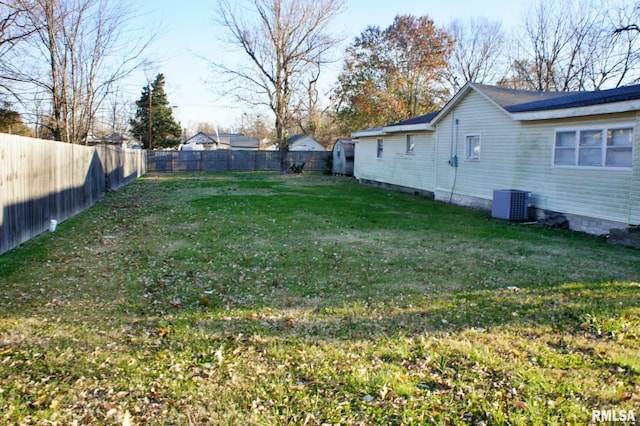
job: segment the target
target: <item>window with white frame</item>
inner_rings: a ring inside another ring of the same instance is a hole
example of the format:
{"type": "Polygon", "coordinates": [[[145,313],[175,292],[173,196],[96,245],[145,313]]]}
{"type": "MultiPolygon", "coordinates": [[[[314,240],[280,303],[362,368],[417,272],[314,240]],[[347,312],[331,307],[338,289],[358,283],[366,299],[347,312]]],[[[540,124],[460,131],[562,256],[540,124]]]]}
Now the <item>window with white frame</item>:
{"type": "Polygon", "coordinates": [[[557,166],[628,168],[632,167],[633,135],[633,126],[623,126],[577,129],[557,130],[555,136],[553,164],[557,166]]]}
{"type": "Polygon", "coordinates": [[[383,147],[384,149],[383,143],[383,139],[377,139],[377,153],[376,157],[378,158],[382,158],[383,154],[383,147]]]}
{"type": "Polygon", "coordinates": [[[464,139],[466,139],[465,146],[465,160],[480,160],[480,152],[481,146],[480,135],[469,135],[464,139]]]}
{"type": "Polygon", "coordinates": [[[610,167],[632,167],[633,135],[633,128],[620,128],[618,129],[608,129],[606,137],[606,145],[605,166],[610,167]]]}
{"type": "Polygon", "coordinates": [[[415,150],[415,139],[414,135],[406,135],[406,153],[413,153],[415,150]]]}

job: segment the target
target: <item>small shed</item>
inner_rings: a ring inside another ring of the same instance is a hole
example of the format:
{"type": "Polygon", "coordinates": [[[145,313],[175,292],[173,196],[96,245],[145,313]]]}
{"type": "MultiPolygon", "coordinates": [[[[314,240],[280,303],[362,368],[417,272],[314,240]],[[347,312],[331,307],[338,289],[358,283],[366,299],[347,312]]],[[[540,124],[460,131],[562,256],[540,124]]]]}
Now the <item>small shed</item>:
{"type": "Polygon", "coordinates": [[[348,176],[352,176],[354,171],[354,141],[350,138],[338,138],[334,144],[333,149],[333,163],[332,170],[333,174],[336,174],[348,176]]]}

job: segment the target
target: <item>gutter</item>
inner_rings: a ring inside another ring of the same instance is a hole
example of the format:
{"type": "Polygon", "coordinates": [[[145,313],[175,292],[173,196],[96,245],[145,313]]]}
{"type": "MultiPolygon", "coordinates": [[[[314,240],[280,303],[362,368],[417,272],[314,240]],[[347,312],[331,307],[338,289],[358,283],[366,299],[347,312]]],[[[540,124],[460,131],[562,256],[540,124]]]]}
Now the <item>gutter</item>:
{"type": "Polygon", "coordinates": [[[435,129],[427,123],[421,123],[417,124],[406,125],[394,126],[387,126],[382,129],[386,132],[392,133],[403,132],[427,131],[434,131],[435,129]]]}
{"type": "Polygon", "coordinates": [[[351,138],[354,139],[365,137],[383,136],[387,134],[383,129],[377,129],[375,130],[365,130],[351,133],[351,138]]]}

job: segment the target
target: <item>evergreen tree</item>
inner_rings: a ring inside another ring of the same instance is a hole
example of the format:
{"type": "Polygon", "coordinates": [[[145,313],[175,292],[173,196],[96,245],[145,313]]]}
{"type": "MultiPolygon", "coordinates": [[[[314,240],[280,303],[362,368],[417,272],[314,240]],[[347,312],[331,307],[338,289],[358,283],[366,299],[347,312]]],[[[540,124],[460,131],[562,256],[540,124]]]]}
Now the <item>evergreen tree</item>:
{"type": "Polygon", "coordinates": [[[29,136],[31,135],[31,131],[24,123],[21,116],[18,112],[11,110],[7,104],[5,104],[4,107],[0,107],[0,133],[17,134],[15,135],[29,136]]]}
{"type": "Polygon", "coordinates": [[[138,139],[142,141],[144,149],[150,149],[168,147],[174,146],[180,144],[181,127],[174,119],[171,106],[170,106],[164,89],[165,79],[163,74],[158,74],[155,79],[150,85],[144,86],[140,98],[136,103],[137,108],[135,118],[130,121],[133,135],[138,139]]]}

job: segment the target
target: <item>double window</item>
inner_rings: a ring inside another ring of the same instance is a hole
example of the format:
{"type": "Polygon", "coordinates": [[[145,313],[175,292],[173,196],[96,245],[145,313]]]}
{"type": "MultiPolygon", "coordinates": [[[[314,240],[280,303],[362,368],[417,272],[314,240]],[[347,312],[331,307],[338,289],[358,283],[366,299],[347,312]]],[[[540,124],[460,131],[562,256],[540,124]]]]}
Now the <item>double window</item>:
{"type": "Polygon", "coordinates": [[[624,126],[563,130],[556,131],[555,138],[553,164],[557,166],[626,168],[632,167],[633,136],[633,126],[624,126]]]}

